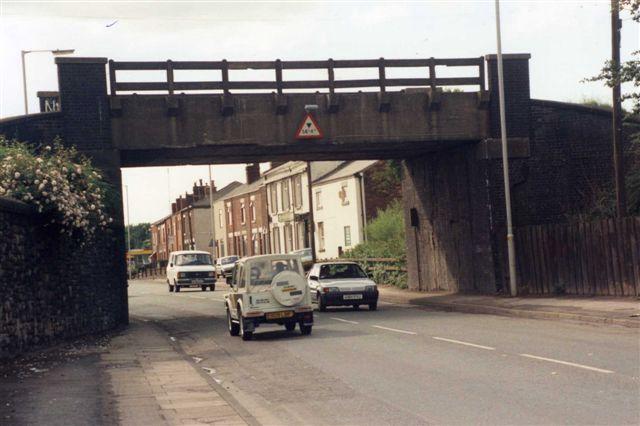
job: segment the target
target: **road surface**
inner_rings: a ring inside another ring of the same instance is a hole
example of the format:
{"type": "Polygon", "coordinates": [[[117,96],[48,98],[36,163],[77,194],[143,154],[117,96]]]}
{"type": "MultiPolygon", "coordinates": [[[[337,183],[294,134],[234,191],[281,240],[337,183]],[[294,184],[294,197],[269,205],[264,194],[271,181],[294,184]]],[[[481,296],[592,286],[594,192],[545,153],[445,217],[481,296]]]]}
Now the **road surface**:
{"type": "Polygon", "coordinates": [[[219,281],[216,291],[184,290],[179,293],[169,293],[166,286],[156,281],[132,281],[129,288],[131,317],[155,324],[176,341],[193,362],[194,368],[203,369],[261,424],[403,424],[640,424],[640,358],[638,330],[538,320],[434,311],[381,302],[377,311],[336,308],[323,313],[315,311],[315,325],[311,337],[289,332],[278,326],[258,327],[253,341],[245,342],[228,334],[223,299],[227,285],[219,281]]]}

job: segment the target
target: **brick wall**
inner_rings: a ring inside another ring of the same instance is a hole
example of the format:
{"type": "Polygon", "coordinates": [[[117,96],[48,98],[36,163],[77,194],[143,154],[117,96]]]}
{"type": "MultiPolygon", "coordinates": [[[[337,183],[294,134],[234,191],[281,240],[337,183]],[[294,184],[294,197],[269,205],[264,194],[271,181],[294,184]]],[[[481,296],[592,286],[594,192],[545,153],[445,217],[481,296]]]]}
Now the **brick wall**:
{"type": "Polygon", "coordinates": [[[60,112],[52,112],[48,113],[31,114],[27,116],[23,116],[0,119],[0,134],[4,135],[7,139],[16,139],[22,141],[29,141],[36,145],[50,143],[55,137],[63,135],[63,127],[62,116],[60,112]]]}
{"type": "Polygon", "coordinates": [[[73,239],[62,236],[56,227],[42,225],[44,220],[27,205],[0,197],[0,292],[0,358],[13,357],[31,348],[78,336],[105,331],[127,321],[126,288],[122,284],[127,277],[116,274],[112,266],[124,258],[124,252],[115,251],[117,236],[123,233],[123,229],[111,229],[82,247],[73,239]]]}

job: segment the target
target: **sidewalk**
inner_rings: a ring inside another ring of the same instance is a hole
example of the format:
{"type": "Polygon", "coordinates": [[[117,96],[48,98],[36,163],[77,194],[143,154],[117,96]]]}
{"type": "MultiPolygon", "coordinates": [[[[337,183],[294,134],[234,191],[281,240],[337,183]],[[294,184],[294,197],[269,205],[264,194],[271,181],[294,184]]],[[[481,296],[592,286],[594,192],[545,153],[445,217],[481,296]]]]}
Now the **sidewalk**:
{"type": "Polygon", "coordinates": [[[388,286],[379,286],[381,301],[422,306],[441,310],[481,314],[490,314],[539,319],[557,319],[570,320],[589,323],[618,325],[627,327],[640,328],[640,301],[635,298],[591,297],[576,297],[572,296],[552,297],[520,297],[512,298],[501,296],[493,296],[441,293],[428,293],[404,290],[388,286]]]}
{"type": "Polygon", "coordinates": [[[153,323],[133,320],[128,328],[98,338],[90,336],[31,353],[0,365],[0,424],[51,425],[174,425],[244,425],[255,422],[240,406],[236,411],[237,404],[224,388],[194,366],[177,345],[153,323]]]}
{"type": "Polygon", "coordinates": [[[200,373],[170,341],[166,335],[149,323],[135,320],[123,334],[114,338],[111,342],[107,353],[102,354],[101,361],[111,385],[111,390],[120,425],[162,424],[177,425],[200,425],[204,424],[227,425],[245,425],[246,423],[231,405],[221,395],[217,385],[200,373]]]}

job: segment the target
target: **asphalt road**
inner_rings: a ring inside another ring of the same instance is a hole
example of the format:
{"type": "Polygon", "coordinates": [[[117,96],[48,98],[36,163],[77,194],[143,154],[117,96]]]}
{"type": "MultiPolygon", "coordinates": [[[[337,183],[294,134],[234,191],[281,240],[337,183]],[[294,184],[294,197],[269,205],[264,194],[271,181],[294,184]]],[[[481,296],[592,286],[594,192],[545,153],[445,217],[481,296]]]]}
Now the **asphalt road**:
{"type": "Polygon", "coordinates": [[[228,334],[223,299],[228,287],[219,281],[217,291],[184,290],[180,293],[169,293],[166,286],[157,282],[132,281],[129,288],[131,316],[144,321],[151,321],[169,334],[192,359],[194,367],[206,371],[262,424],[511,424],[640,424],[640,338],[638,330],[537,320],[433,311],[381,302],[377,312],[336,308],[324,313],[315,312],[315,325],[311,336],[289,333],[277,325],[258,328],[253,341],[245,342],[228,334]]]}

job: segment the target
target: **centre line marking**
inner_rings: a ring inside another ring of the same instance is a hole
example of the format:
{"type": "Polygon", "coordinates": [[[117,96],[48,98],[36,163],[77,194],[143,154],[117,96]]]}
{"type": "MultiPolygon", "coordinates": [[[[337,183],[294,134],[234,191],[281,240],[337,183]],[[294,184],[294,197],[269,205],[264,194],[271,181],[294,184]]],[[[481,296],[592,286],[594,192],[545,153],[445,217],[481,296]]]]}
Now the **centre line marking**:
{"type": "Polygon", "coordinates": [[[520,356],[539,360],[551,362],[564,365],[575,367],[607,374],[611,374],[615,372],[614,371],[603,369],[575,363],[559,360],[527,354],[520,354],[520,356]]]}
{"type": "Polygon", "coordinates": [[[391,328],[375,325],[372,326],[372,327],[385,330],[401,333],[406,334],[413,335],[417,335],[417,333],[409,331],[402,330],[391,328]]]}
{"type": "Polygon", "coordinates": [[[481,345],[457,340],[438,337],[433,336],[432,338],[436,340],[463,345],[492,351],[496,349],[495,348],[487,346],[481,345]]]}
{"type": "Polygon", "coordinates": [[[330,319],[331,319],[342,322],[352,324],[359,324],[358,322],[347,320],[339,318],[334,317],[330,317],[330,319]]]}

